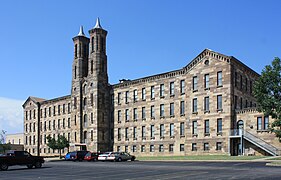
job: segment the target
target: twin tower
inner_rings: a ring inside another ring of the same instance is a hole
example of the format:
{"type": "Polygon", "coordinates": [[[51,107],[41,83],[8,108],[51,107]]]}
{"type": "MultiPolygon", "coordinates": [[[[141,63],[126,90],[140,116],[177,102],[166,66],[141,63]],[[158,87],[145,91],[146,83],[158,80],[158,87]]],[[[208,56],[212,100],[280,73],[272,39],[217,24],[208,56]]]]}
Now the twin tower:
{"type": "Polygon", "coordinates": [[[104,151],[111,150],[113,143],[112,137],[113,131],[113,124],[110,117],[110,87],[108,83],[106,46],[106,41],[107,31],[101,27],[99,19],[97,19],[95,27],[89,31],[90,38],[86,37],[83,31],[83,27],[81,25],[79,34],[73,38],[74,46],[74,58],[72,68],[72,79],[71,102],[72,107],[71,116],[71,120],[76,130],[78,130],[76,142],[79,142],[83,144],[87,144],[88,150],[95,151],[104,151]]]}

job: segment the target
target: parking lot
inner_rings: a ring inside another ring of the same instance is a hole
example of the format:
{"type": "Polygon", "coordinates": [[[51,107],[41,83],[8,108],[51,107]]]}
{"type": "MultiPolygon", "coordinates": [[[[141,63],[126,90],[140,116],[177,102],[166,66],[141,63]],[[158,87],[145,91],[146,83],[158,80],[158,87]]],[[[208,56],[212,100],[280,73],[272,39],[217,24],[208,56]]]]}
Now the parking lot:
{"type": "Polygon", "coordinates": [[[10,166],[8,171],[0,171],[0,180],[9,179],[66,179],[132,179],[130,180],[163,179],[231,179],[280,179],[281,173],[281,167],[269,167],[265,166],[265,162],[150,162],[146,161],[122,162],[85,162],[58,161],[54,162],[46,162],[41,169],[28,169],[24,166],[10,166]]]}

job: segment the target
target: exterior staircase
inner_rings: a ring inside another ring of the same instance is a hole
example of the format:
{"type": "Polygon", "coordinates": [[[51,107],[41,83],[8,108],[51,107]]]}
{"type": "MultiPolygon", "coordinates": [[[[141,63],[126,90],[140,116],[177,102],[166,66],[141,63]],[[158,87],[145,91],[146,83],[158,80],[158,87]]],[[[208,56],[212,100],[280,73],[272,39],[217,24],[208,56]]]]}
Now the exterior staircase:
{"type": "Polygon", "coordinates": [[[274,156],[276,156],[280,155],[280,150],[268,143],[252,134],[246,131],[244,131],[243,134],[243,138],[249,142],[262,149],[268,153],[274,156]]]}

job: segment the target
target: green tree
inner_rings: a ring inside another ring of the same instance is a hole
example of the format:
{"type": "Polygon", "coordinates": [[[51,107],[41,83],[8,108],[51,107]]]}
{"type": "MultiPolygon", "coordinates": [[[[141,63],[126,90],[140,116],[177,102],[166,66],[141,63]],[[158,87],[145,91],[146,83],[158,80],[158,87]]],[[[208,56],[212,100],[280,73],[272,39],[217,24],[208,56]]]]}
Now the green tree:
{"type": "Polygon", "coordinates": [[[5,143],[5,137],[6,131],[4,130],[3,129],[0,133],[0,153],[5,153],[6,150],[10,150],[11,148],[11,147],[10,143],[6,144],[5,143]]]}
{"type": "Polygon", "coordinates": [[[277,56],[272,62],[272,64],[270,65],[265,66],[258,80],[254,83],[253,93],[257,101],[258,105],[258,108],[257,106],[259,112],[263,112],[267,117],[269,115],[276,120],[272,123],[271,124],[270,130],[275,133],[276,137],[280,138],[279,139],[279,142],[281,142],[281,62],[280,60],[277,56]]]}
{"type": "Polygon", "coordinates": [[[69,142],[64,136],[60,135],[59,134],[57,141],[54,137],[53,139],[50,135],[47,136],[48,144],[47,142],[48,147],[50,147],[52,149],[58,149],[59,151],[59,156],[61,159],[61,150],[65,148],[65,147],[69,148],[69,142]]]}

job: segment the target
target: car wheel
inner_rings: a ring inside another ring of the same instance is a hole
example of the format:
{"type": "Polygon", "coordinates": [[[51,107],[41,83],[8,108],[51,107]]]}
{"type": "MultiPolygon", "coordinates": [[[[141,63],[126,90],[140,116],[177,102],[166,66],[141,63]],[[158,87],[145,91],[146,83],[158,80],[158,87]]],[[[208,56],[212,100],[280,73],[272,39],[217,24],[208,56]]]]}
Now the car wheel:
{"type": "Polygon", "coordinates": [[[119,157],[117,160],[119,162],[123,161],[121,160],[123,159],[119,157]]]}
{"type": "Polygon", "coordinates": [[[133,157],[132,156],[131,161],[134,161],[136,159],[133,157]]]}
{"type": "Polygon", "coordinates": [[[4,171],[8,170],[8,164],[4,163],[3,162],[0,166],[0,169],[4,171]]]}
{"type": "Polygon", "coordinates": [[[42,163],[38,161],[35,163],[35,168],[41,168],[42,167],[42,163]]]}

